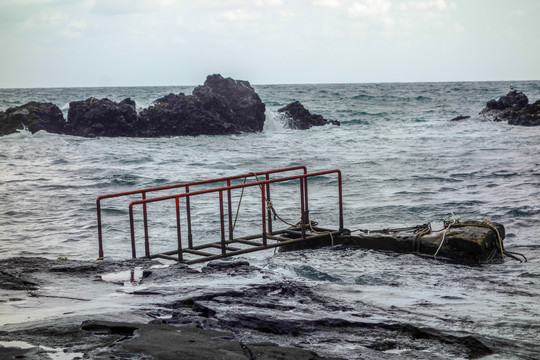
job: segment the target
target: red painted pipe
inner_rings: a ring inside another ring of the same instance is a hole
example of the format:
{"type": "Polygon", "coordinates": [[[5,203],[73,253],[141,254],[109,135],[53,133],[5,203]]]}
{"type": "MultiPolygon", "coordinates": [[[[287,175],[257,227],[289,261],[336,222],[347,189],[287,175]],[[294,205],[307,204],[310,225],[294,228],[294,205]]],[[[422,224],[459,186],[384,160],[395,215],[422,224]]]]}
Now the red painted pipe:
{"type": "MultiPolygon", "coordinates": [[[[302,169],[305,175],[307,172],[306,166],[295,166],[293,167],[270,170],[261,172],[238,175],[228,177],[204,180],[158,187],[144,189],[125,192],[108,194],[99,196],[96,200],[98,235],[99,258],[104,256],[103,243],[102,221],[101,216],[101,200],[112,198],[151,192],[167,190],[181,187],[185,187],[185,191],[187,194],[190,185],[197,185],[206,184],[228,180],[255,176],[259,175],[277,173],[298,170],[302,169]]],[[[186,205],[188,209],[188,238],[189,246],[192,247],[192,242],[191,229],[189,196],[186,201],[186,205]]],[[[147,221],[145,218],[145,226],[147,226],[147,221]]],[[[143,199],[145,199],[145,195],[143,195],[143,199]]]]}
{"type": "Polygon", "coordinates": [[[266,247],[266,223],[265,214],[266,210],[265,195],[265,187],[272,183],[288,181],[298,179],[300,180],[300,194],[302,218],[302,236],[305,237],[306,214],[305,201],[307,196],[305,183],[309,177],[318,176],[335,173],[338,175],[339,218],[340,231],[343,231],[343,212],[342,189],[342,182],[341,171],[336,169],[312,173],[281,178],[259,181],[248,183],[203,190],[167,196],[152,198],[144,200],[134,201],[129,204],[130,224],[132,244],[132,249],[133,257],[135,257],[135,241],[133,217],[133,206],[135,205],[172,199],[178,200],[182,197],[187,197],[215,192],[219,192],[220,200],[221,233],[222,237],[222,254],[226,255],[225,242],[224,215],[223,202],[223,191],[237,189],[254,186],[260,186],[261,188],[263,203],[262,207],[263,215],[263,241],[266,247]]]}

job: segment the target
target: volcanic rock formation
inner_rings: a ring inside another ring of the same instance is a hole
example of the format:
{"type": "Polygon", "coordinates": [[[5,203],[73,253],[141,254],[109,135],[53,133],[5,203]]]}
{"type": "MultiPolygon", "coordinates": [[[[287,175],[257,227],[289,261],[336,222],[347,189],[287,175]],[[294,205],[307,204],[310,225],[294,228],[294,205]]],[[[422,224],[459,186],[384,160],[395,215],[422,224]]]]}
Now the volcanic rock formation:
{"type": "Polygon", "coordinates": [[[248,82],[225,78],[220,75],[208,75],[204,85],[196,87],[191,96],[182,93],[178,95],[170,94],[157,100],[154,105],[142,111],[140,115],[140,136],[208,135],[235,134],[245,132],[258,132],[263,130],[265,115],[265,105],[248,82]]]}
{"type": "Polygon", "coordinates": [[[12,108],[0,113],[0,136],[10,134],[26,127],[33,133],[42,130],[55,133],[87,137],[105,136],[146,137],[176,136],[189,135],[223,135],[262,131],[265,119],[265,106],[249,82],[225,78],[218,74],[208,76],[204,84],[195,88],[192,95],[178,94],[170,94],[155,101],[154,105],[137,114],[135,102],[128,98],[118,103],[105,98],[101,99],[90,98],[85,100],[70,102],[67,123],[57,106],[50,103],[31,102],[23,106],[12,108]]]}
{"type": "Polygon", "coordinates": [[[512,125],[533,126],[540,126],[540,99],[533,104],[529,104],[529,100],[525,94],[513,90],[506,95],[501,97],[497,100],[493,99],[488,102],[480,114],[492,119],[495,121],[508,121],[508,123],[512,125]]]}
{"type": "Polygon", "coordinates": [[[5,112],[0,112],[0,136],[7,135],[26,128],[31,132],[34,133],[40,130],[44,130],[53,133],[57,133],[62,131],[65,122],[61,110],[55,105],[51,103],[42,103],[33,101],[24,105],[7,109],[5,112]]]}
{"type": "Polygon", "coordinates": [[[298,129],[303,130],[311,128],[313,126],[322,126],[327,124],[340,125],[340,121],[330,120],[330,121],[325,119],[320,115],[309,112],[299,101],[295,101],[278,110],[279,113],[284,113],[287,121],[287,126],[293,129],[298,129]]]}

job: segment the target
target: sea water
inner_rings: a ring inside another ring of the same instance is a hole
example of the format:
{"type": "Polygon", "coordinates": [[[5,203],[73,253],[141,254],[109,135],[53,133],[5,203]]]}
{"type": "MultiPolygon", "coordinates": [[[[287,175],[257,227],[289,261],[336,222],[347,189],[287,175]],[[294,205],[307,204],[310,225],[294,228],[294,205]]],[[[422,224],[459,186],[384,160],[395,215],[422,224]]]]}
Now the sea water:
{"type": "MultiPolygon", "coordinates": [[[[509,259],[502,264],[473,267],[445,263],[409,255],[399,255],[363,250],[340,252],[329,249],[276,254],[272,251],[243,255],[243,260],[312,283],[325,295],[350,305],[361,302],[381,308],[381,316],[393,316],[399,321],[430,325],[450,332],[478,334],[511,348],[518,358],[539,356],[540,302],[540,127],[521,127],[486,120],[478,115],[488,100],[507,94],[509,82],[461,82],[457,83],[422,83],[271,85],[253,86],[266,106],[266,123],[262,133],[221,136],[150,138],[86,138],[24,131],[0,138],[0,257],[43,256],[48,258],[93,259],[97,257],[96,198],[100,195],[305,164],[310,172],[337,169],[342,170],[345,228],[373,229],[407,226],[433,222],[434,227],[452,213],[461,217],[499,222],[506,226],[505,249],[525,254],[529,262],[522,263],[509,259]],[[297,99],[312,112],[341,122],[341,126],[328,125],[303,131],[286,129],[277,109],[297,99]],[[467,120],[449,121],[459,115],[472,116],[467,120]]],[[[32,101],[56,103],[67,116],[70,101],[106,97],[117,102],[130,96],[141,110],[166,93],[191,93],[193,86],[166,87],[74,88],[44,89],[0,89],[0,111],[32,101]]],[[[115,199],[103,204],[104,256],[118,259],[131,258],[128,203],[139,198],[115,199]]],[[[310,218],[329,228],[337,228],[336,178],[331,176],[310,180],[310,218]]],[[[175,208],[166,204],[149,206],[151,250],[174,249],[176,238],[175,208]]],[[[207,195],[193,205],[193,224],[197,241],[220,240],[219,206],[215,195],[207,195]]],[[[272,200],[277,212],[288,222],[298,222],[298,182],[273,187],[272,200]]],[[[238,232],[260,232],[260,206],[256,191],[246,191],[238,215],[238,232]]],[[[513,82],[516,89],[525,93],[532,102],[540,99],[540,82],[513,82]]],[[[140,254],[143,232],[138,211],[136,229],[140,254]]],[[[234,206],[239,202],[239,193],[234,193],[234,206]]],[[[275,227],[287,227],[276,220],[275,227]]]]}

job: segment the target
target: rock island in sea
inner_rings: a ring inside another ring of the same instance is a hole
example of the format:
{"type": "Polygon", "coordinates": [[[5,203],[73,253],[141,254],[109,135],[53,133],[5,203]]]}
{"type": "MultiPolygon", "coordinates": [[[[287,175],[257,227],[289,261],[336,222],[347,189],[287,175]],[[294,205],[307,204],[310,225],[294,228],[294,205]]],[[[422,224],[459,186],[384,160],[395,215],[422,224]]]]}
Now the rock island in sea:
{"type": "Polygon", "coordinates": [[[517,92],[516,90],[513,90],[504,96],[501,96],[498,100],[494,99],[490,100],[479,114],[491,118],[495,121],[508,121],[508,123],[512,125],[533,126],[540,126],[540,99],[533,104],[529,104],[529,100],[527,96],[521,92],[517,92]]]}
{"type": "Polygon", "coordinates": [[[42,130],[53,133],[87,137],[107,136],[112,137],[151,137],[197,135],[222,135],[257,132],[263,131],[265,116],[265,105],[248,81],[225,78],[218,74],[208,76],[204,84],[195,88],[192,95],[178,94],[170,94],[155,101],[153,105],[137,114],[135,102],[128,98],[118,103],[105,98],[97,99],[92,97],[85,100],[70,102],[67,121],[65,121],[59,107],[51,103],[32,102],[21,106],[12,108],[0,113],[0,135],[7,135],[25,127],[33,133],[42,130]]]}

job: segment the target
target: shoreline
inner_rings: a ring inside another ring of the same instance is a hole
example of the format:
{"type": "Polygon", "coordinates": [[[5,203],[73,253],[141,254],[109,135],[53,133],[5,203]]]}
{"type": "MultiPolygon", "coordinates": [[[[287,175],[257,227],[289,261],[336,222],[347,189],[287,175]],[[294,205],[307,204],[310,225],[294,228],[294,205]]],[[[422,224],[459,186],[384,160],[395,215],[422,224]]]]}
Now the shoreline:
{"type": "Polygon", "coordinates": [[[217,353],[225,359],[342,359],[340,338],[354,347],[359,359],[393,358],[393,354],[403,354],[405,349],[419,355],[426,346],[458,357],[477,358],[494,353],[489,340],[470,334],[448,334],[432,328],[397,322],[389,318],[372,317],[369,310],[349,308],[321,295],[315,287],[251,265],[245,261],[228,261],[212,262],[198,270],[182,264],[164,265],[150,260],[102,261],[49,260],[42,258],[12,258],[0,261],[3,270],[0,274],[0,307],[1,313],[23,311],[26,319],[19,318],[20,322],[0,325],[0,344],[15,340],[42,347],[14,350],[0,349],[4,353],[34,356],[60,351],[71,359],[81,355],[95,359],[108,359],[112,355],[124,354],[126,359],[171,359],[175,358],[212,359],[217,353]]]}

